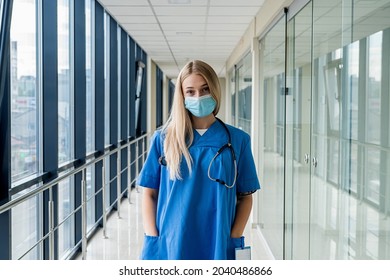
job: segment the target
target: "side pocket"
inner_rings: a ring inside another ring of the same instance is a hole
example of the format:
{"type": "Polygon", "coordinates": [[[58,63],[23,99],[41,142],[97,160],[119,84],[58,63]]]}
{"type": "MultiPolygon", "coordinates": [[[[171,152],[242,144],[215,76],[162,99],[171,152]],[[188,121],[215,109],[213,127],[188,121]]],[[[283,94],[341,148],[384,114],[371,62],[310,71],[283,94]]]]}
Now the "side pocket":
{"type": "Polygon", "coordinates": [[[242,248],[246,245],[245,244],[244,236],[239,237],[241,238],[230,238],[229,249],[228,247],[227,258],[229,260],[234,260],[235,258],[235,249],[238,248],[242,248]]]}
{"type": "Polygon", "coordinates": [[[160,237],[158,236],[152,236],[144,235],[144,240],[143,247],[140,258],[142,260],[159,260],[159,243],[160,237]]]}

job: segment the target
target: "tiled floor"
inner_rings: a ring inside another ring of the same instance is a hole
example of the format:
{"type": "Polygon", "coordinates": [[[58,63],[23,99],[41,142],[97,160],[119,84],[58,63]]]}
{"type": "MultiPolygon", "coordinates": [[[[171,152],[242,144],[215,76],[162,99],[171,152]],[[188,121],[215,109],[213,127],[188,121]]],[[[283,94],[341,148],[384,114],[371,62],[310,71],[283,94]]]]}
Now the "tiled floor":
{"type": "MultiPolygon", "coordinates": [[[[133,189],[131,194],[130,203],[128,199],[122,200],[119,213],[120,217],[118,219],[118,212],[115,212],[109,216],[107,220],[106,237],[103,236],[103,229],[99,230],[88,243],[85,260],[137,260],[142,246],[143,238],[143,231],[141,211],[141,204],[142,188],[137,189],[133,189]]],[[[252,259],[263,259],[261,260],[273,259],[269,252],[257,230],[251,229],[249,223],[244,233],[245,237],[246,245],[251,245],[252,249],[252,259]]],[[[76,259],[82,260],[81,254],[76,259]]]]}

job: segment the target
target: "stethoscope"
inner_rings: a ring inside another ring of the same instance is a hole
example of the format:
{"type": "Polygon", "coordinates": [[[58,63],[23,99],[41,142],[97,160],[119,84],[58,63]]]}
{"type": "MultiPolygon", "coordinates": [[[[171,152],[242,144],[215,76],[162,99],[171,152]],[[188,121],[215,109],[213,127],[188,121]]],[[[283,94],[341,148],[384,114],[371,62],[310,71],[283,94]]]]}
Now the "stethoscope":
{"type": "MultiPolygon", "coordinates": [[[[218,118],[216,118],[222,125],[226,131],[228,136],[228,142],[221,147],[219,149],[210,162],[208,168],[208,178],[213,181],[221,184],[230,189],[234,187],[238,175],[237,170],[237,165],[235,153],[231,143],[231,135],[226,125],[223,121],[218,118]],[[232,184],[228,185],[224,180],[216,178],[213,178],[210,174],[211,167],[216,158],[226,149],[227,149],[229,150],[232,156],[234,168],[234,179],[232,184]]],[[[159,164],[166,166],[167,164],[164,156],[161,156],[158,161],[159,161],[159,164]]]]}

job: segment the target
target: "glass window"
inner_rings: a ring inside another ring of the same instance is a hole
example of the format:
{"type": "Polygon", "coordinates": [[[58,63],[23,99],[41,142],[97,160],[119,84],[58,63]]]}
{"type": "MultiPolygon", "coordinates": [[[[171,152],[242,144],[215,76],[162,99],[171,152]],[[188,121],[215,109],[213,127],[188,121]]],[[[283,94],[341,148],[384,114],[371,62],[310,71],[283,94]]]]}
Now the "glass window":
{"type": "MultiPolygon", "coordinates": [[[[135,97],[132,98],[134,90],[134,84],[135,80],[128,78],[132,76],[133,70],[135,66],[133,62],[134,58],[134,54],[132,51],[134,46],[134,42],[132,41],[131,37],[127,36],[127,55],[128,59],[127,64],[127,80],[128,80],[127,84],[128,102],[126,108],[127,106],[128,113],[127,111],[128,131],[128,138],[131,138],[133,131],[133,126],[132,124],[134,123],[133,118],[134,111],[133,108],[133,100],[135,97]]],[[[168,93],[168,99],[169,101],[171,96],[169,90],[168,93]]],[[[169,107],[170,105],[172,103],[169,103],[169,107]]]]}
{"type": "MultiPolygon", "coordinates": [[[[104,142],[106,146],[110,145],[110,16],[105,11],[104,16],[104,78],[105,82],[104,105],[104,113],[105,117],[104,130],[104,142]]],[[[110,158],[106,156],[104,165],[105,179],[105,197],[104,197],[106,208],[108,208],[110,204],[110,158]]]]}
{"type": "MultiPolygon", "coordinates": [[[[12,259],[34,260],[41,259],[42,247],[39,245],[29,251],[37,242],[42,236],[41,221],[39,217],[42,217],[42,213],[40,205],[42,205],[41,200],[41,196],[39,195],[28,200],[16,206],[12,210],[12,259]]],[[[13,199],[18,197],[16,195],[13,199]]]]}
{"type": "Polygon", "coordinates": [[[238,96],[237,105],[238,121],[237,126],[245,131],[250,134],[251,132],[251,108],[252,86],[252,56],[250,52],[243,60],[242,66],[238,68],[237,74],[238,76],[238,96]]]}
{"type": "Polygon", "coordinates": [[[318,166],[312,170],[311,221],[311,258],[358,259],[389,259],[389,248],[387,240],[389,224],[388,220],[379,218],[388,206],[389,183],[388,167],[389,159],[386,151],[388,143],[384,143],[381,133],[389,133],[389,127],[383,125],[384,115],[382,102],[389,100],[382,94],[388,87],[383,81],[383,65],[384,57],[389,57],[389,49],[384,47],[386,34],[390,24],[388,15],[390,4],[379,1],[374,5],[361,1],[353,2],[353,6],[348,6],[342,0],[326,3],[329,8],[329,13],[317,8],[314,2],[313,51],[315,56],[313,96],[315,103],[313,108],[314,116],[313,131],[318,134],[313,140],[312,153],[319,158],[318,166]],[[322,208],[316,203],[324,197],[319,188],[325,188],[333,195],[322,208]],[[356,19],[351,26],[343,16],[345,9],[350,9],[356,19]],[[333,247],[329,252],[316,244],[320,240],[330,240],[333,247]],[[356,41],[341,45],[351,30],[356,41]],[[326,180],[319,174],[317,170],[325,170],[326,180]],[[321,118],[323,106],[327,110],[325,118],[321,118]],[[321,217],[327,217],[327,223],[321,223],[321,217]],[[335,19],[336,10],[340,14],[339,19],[335,19]],[[346,25],[341,24],[339,20],[346,20],[346,25]],[[342,234],[343,238],[334,238],[342,234]],[[325,88],[324,96],[321,88],[325,88]],[[330,21],[336,24],[329,25],[330,21]]]}
{"type": "Polygon", "coordinates": [[[348,116],[347,114],[349,125],[346,127],[349,127],[349,130],[346,136],[354,140],[358,140],[358,112],[359,90],[359,41],[353,43],[348,46],[348,66],[347,73],[349,81],[346,85],[350,87],[348,91],[348,98],[349,102],[347,103],[348,109],[348,116]]]}
{"type": "Polygon", "coordinates": [[[1,0],[0,3],[0,30],[1,28],[2,22],[1,18],[2,20],[3,12],[3,0],[1,0]]]}
{"type": "Polygon", "coordinates": [[[328,155],[327,164],[328,162],[327,171],[327,179],[332,183],[336,185],[340,184],[339,183],[339,157],[340,153],[339,148],[339,141],[335,139],[331,138],[328,141],[328,146],[327,157],[328,155]]]}
{"type": "Polygon", "coordinates": [[[109,119],[110,113],[110,71],[110,17],[105,11],[104,18],[104,38],[105,42],[104,55],[104,74],[105,86],[104,105],[105,125],[104,123],[105,141],[105,145],[110,145],[110,117],[109,119]]]}
{"type": "Polygon", "coordinates": [[[259,216],[263,218],[263,225],[262,232],[268,243],[276,259],[282,259],[284,254],[284,207],[283,203],[284,199],[284,161],[280,154],[281,151],[280,142],[283,136],[279,133],[284,131],[284,119],[283,115],[284,111],[280,111],[280,108],[284,108],[284,99],[280,94],[281,87],[285,87],[283,82],[285,59],[285,18],[281,18],[278,22],[261,41],[261,64],[263,68],[260,72],[263,73],[263,88],[260,89],[260,94],[263,95],[263,104],[261,104],[264,114],[264,130],[262,134],[264,144],[263,151],[264,149],[263,162],[258,165],[263,167],[263,177],[261,180],[263,186],[273,186],[262,190],[263,200],[263,206],[259,212],[259,216]]]}
{"type": "Polygon", "coordinates": [[[104,162],[104,168],[105,172],[104,176],[105,180],[105,187],[104,185],[105,190],[104,194],[104,198],[106,209],[108,209],[110,205],[110,157],[105,157],[104,162]]]}
{"type": "MultiPolygon", "coordinates": [[[[95,150],[95,108],[94,65],[94,24],[93,26],[94,18],[94,0],[85,0],[86,30],[86,151],[88,155],[95,150]]],[[[92,197],[95,191],[94,172],[95,169],[91,166],[87,168],[86,175],[87,197],[87,224],[88,230],[91,229],[94,224],[95,218],[95,205],[94,200],[92,197]]]]}
{"type": "Polygon", "coordinates": [[[382,31],[372,35],[368,37],[368,53],[367,64],[368,72],[367,83],[366,88],[367,86],[367,128],[366,132],[367,142],[375,144],[380,144],[381,112],[381,79],[382,71],[381,67],[382,61],[382,31]]]}
{"type": "Polygon", "coordinates": [[[60,165],[73,159],[73,154],[72,150],[73,144],[73,92],[72,88],[71,53],[72,50],[71,45],[72,42],[71,37],[71,27],[70,0],[58,0],[58,135],[58,155],[59,165],[60,165]]]}
{"type": "Polygon", "coordinates": [[[380,150],[373,148],[367,147],[366,152],[366,160],[367,158],[365,173],[366,183],[364,191],[364,197],[371,202],[379,206],[380,196],[380,150]]]}
{"type": "Polygon", "coordinates": [[[87,202],[87,230],[91,229],[95,223],[95,201],[93,197],[94,197],[95,193],[95,178],[94,174],[95,174],[93,166],[89,166],[86,170],[86,182],[87,192],[86,196],[87,202]]]}
{"type": "MultiPolygon", "coordinates": [[[[289,204],[304,205],[309,202],[309,209],[301,208],[290,215],[308,215],[310,224],[299,224],[296,219],[291,222],[292,232],[300,231],[299,236],[309,233],[309,237],[300,239],[308,244],[296,244],[299,249],[309,246],[309,259],[390,259],[389,235],[390,221],[386,218],[389,214],[390,180],[389,169],[390,163],[389,142],[390,128],[387,124],[389,117],[389,74],[388,61],[390,49],[390,1],[350,1],[334,0],[322,2],[311,1],[309,12],[302,19],[310,24],[297,25],[286,31],[294,44],[286,44],[290,48],[294,48],[295,54],[303,58],[302,65],[294,64],[297,60],[284,50],[283,24],[277,24],[262,38],[260,51],[261,79],[263,86],[259,93],[263,97],[264,131],[264,154],[259,165],[262,169],[264,186],[273,186],[263,190],[263,205],[259,211],[263,224],[261,230],[276,259],[283,258],[282,250],[294,258],[294,254],[289,254],[289,204]],[[294,123],[305,115],[305,108],[309,108],[311,116],[309,135],[301,134],[301,138],[293,135],[294,142],[309,143],[311,161],[308,172],[309,182],[300,181],[291,191],[294,195],[289,197],[289,182],[305,174],[300,170],[291,176],[283,168],[283,143],[289,149],[289,127],[283,132],[283,110],[279,90],[282,85],[285,59],[289,68],[296,69],[295,80],[286,79],[288,83],[294,83],[293,102],[309,101],[311,106],[286,106],[287,117],[294,116],[294,123]],[[305,89],[300,87],[300,83],[310,85],[311,97],[299,99],[299,93],[304,93],[305,89]],[[310,188],[309,195],[293,199],[305,188],[310,188]],[[299,80],[301,69],[310,74],[299,80]],[[283,197],[283,181],[285,177],[287,195],[283,197]],[[296,40],[306,32],[305,40],[296,40]],[[288,219],[283,221],[283,213],[288,219]]],[[[289,21],[298,19],[302,10],[289,21]]]]}
{"type": "Polygon", "coordinates": [[[117,122],[118,132],[117,130],[117,135],[118,143],[121,139],[121,61],[121,29],[119,25],[117,27],[117,71],[118,75],[117,84],[117,93],[118,91],[117,100],[117,118],[118,118],[117,122]]]}
{"type": "MultiPolygon", "coordinates": [[[[38,33],[37,28],[38,24],[37,9],[37,4],[35,0],[15,0],[13,3],[13,14],[11,22],[10,38],[11,38],[10,54],[11,68],[10,74],[11,78],[11,179],[13,183],[30,175],[35,174],[39,171],[39,106],[40,102],[39,85],[38,81],[39,77],[37,69],[38,53],[37,41],[38,33]]],[[[12,259],[41,259],[41,246],[38,246],[28,252],[42,236],[41,228],[42,222],[39,218],[41,216],[40,209],[41,201],[40,196],[37,196],[13,208],[11,213],[12,217],[12,259]]],[[[20,194],[28,191],[28,189],[21,192],[20,194]]],[[[19,194],[11,198],[16,198],[19,194]]]]}
{"type": "Polygon", "coordinates": [[[37,61],[37,25],[36,0],[15,0],[13,6],[13,14],[11,24],[11,31],[10,35],[11,39],[10,53],[11,57],[10,67],[11,85],[11,176],[13,182],[38,172],[39,166],[39,99],[37,61]]]}
{"type": "Polygon", "coordinates": [[[359,177],[358,167],[359,169],[358,163],[360,159],[359,160],[358,149],[358,145],[356,144],[351,144],[350,159],[350,168],[349,173],[345,174],[344,175],[345,178],[350,179],[349,182],[349,187],[351,192],[356,195],[357,193],[359,181],[359,177]]]}
{"type": "Polygon", "coordinates": [[[379,255],[380,244],[380,240],[379,235],[382,231],[381,228],[384,224],[380,223],[381,220],[383,220],[379,212],[374,209],[370,208],[365,208],[364,234],[364,240],[360,241],[365,245],[366,250],[364,253],[364,259],[377,259],[379,255]]]}
{"type": "Polygon", "coordinates": [[[93,13],[94,9],[92,8],[94,1],[92,0],[86,0],[85,2],[86,38],[86,150],[87,154],[92,153],[95,148],[95,105],[94,74],[94,64],[93,66],[94,58],[94,25],[93,27],[94,17],[93,13]]]}
{"type": "Polygon", "coordinates": [[[232,125],[236,125],[236,72],[234,68],[230,73],[229,77],[230,79],[230,85],[231,101],[231,105],[232,121],[232,125]]]}
{"type": "MultiPolygon", "coordinates": [[[[58,0],[58,95],[58,153],[59,165],[64,164],[72,160],[74,155],[73,150],[73,121],[74,117],[73,108],[73,84],[72,75],[73,77],[72,48],[73,36],[72,32],[73,28],[73,14],[70,12],[74,9],[72,0],[58,0]]],[[[73,211],[74,205],[74,195],[73,191],[74,177],[63,180],[58,186],[58,221],[59,225],[58,232],[58,253],[59,259],[66,257],[68,252],[74,246],[74,217],[68,215],[73,211]]]]}
{"type": "Polygon", "coordinates": [[[334,132],[338,132],[340,129],[340,109],[341,87],[341,77],[342,61],[338,56],[339,51],[335,51],[337,52],[333,52],[329,59],[323,70],[324,72],[324,80],[325,86],[327,107],[328,111],[329,129],[334,132]]]}
{"type": "Polygon", "coordinates": [[[73,213],[74,207],[74,188],[70,187],[75,183],[73,177],[63,180],[58,186],[58,247],[58,251],[59,259],[63,259],[67,257],[68,254],[75,244],[74,239],[74,231],[75,233],[74,224],[74,217],[73,213]]]}

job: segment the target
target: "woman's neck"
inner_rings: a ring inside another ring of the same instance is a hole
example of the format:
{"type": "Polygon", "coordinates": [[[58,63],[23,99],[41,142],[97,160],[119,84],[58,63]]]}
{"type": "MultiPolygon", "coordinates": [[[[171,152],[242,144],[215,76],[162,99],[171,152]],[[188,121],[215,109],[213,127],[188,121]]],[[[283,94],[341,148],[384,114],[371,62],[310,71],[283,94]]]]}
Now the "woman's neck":
{"type": "Polygon", "coordinates": [[[214,115],[212,114],[209,115],[201,118],[193,116],[192,115],[191,121],[192,119],[192,125],[194,129],[206,129],[210,127],[215,121],[216,119],[214,115]]]}

